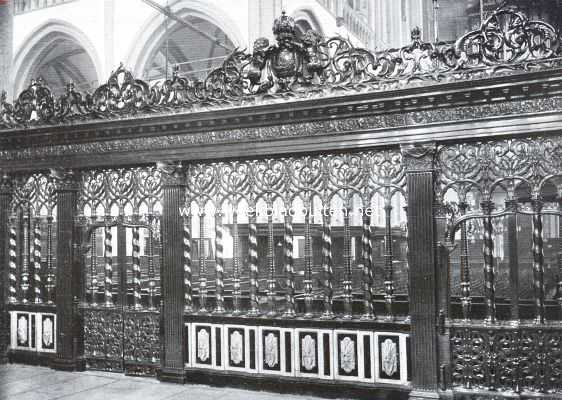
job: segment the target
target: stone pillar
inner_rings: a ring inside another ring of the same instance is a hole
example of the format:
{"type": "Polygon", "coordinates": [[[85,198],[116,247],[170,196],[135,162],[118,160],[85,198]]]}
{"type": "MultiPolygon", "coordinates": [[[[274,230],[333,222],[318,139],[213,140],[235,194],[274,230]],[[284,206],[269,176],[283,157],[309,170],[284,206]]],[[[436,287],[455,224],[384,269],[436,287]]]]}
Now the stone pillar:
{"type": "Polygon", "coordinates": [[[7,249],[9,239],[8,224],[8,220],[10,212],[10,205],[12,194],[12,188],[10,176],[6,174],[2,174],[0,178],[0,261],[3,266],[1,273],[2,276],[0,288],[0,297],[2,300],[0,304],[0,364],[7,363],[7,352],[10,341],[10,333],[8,329],[9,323],[9,317],[7,313],[6,305],[8,301],[7,291],[8,275],[7,249]]]}
{"type": "Polygon", "coordinates": [[[75,224],[79,178],[73,170],[52,170],[52,175],[56,183],[57,215],[56,221],[57,237],[56,253],[57,257],[56,278],[56,301],[55,299],[57,318],[57,355],[51,362],[51,368],[61,370],[67,370],[71,371],[84,369],[82,361],[78,359],[79,341],[81,334],[77,305],[77,301],[80,297],[81,274],[78,251],[78,230],[75,224]]]}
{"type": "Polygon", "coordinates": [[[437,331],[436,326],[438,322],[437,296],[435,222],[434,215],[434,166],[435,146],[429,144],[420,146],[402,146],[402,152],[407,171],[408,215],[408,251],[410,298],[411,328],[411,349],[412,389],[409,399],[421,399],[438,398],[438,368],[437,331]]]}
{"type": "Polygon", "coordinates": [[[183,236],[183,218],[180,214],[180,208],[185,207],[185,173],[181,164],[159,164],[158,168],[162,171],[163,185],[162,242],[163,250],[163,257],[161,267],[162,291],[161,296],[163,306],[161,316],[163,323],[163,354],[161,354],[161,368],[158,374],[159,380],[180,383],[184,383],[185,379],[184,370],[184,325],[183,321],[184,301],[183,236]]]}
{"type": "Polygon", "coordinates": [[[4,90],[8,92],[9,95],[12,95],[9,80],[11,70],[13,55],[13,16],[14,10],[13,5],[14,1],[10,0],[6,1],[0,1],[0,93],[4,90]]]}

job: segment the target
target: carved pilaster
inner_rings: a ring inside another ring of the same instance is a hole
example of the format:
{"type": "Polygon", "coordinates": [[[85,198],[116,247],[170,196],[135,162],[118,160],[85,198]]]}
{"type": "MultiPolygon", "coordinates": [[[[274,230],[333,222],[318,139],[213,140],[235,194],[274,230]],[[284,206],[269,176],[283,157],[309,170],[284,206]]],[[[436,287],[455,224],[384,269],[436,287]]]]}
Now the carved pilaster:
{"type": "Polygon", "coordinates": [[[79,234],[78,229],[75,225],[77,198],[80,182],[80,177],[77,171],[58,169],[51,171],[51,175],[55,182],[57,209],[56,225],[57,235],[57,242],[56,253],[57,257],[56,274],[56,286],[57,338],[57,353],[51,364],[51,368],[63,370],[80,370],[84,367],[79,357],[81,330],[78,312],[75,301],[80,297],[81,289],[81,267],[78,253],[79,234]]]}
{"type": "Polygon", "coordinates": [[[2,283],[0,286],[0,295],[2,300],[0,304],[0,364],[6,363],[7,359],[6,355],[9,344],[8,317],[5,306],[8,300],[7,295],[8,270],[7,251],[9,238],[8,221],[10,211],[9,210],[12,194],[12,186],[10,176],[1,172],[0,181],[0,258],[2,267],[1,271],[2,283]]]}
{"type": "Polygon", "coordinates": [[[162,236],[163,256],[161,270],[163,307],[162,307],[163,333],[163,353],[161,357],[161,368],[158,375],[159,380],[183,383],[185,379],[184,372],[184,330],[183,326],[184,294],[183,220],[179,210],[185,205],[185,171],[181,164],[174,164],[162,163],[157,166],[162,173],[163,195],[162,228],[162,236]]]}
{"type": "Polygon", "coordinates": [[[413,392],[409,395],[411,399],[430,398],[438,398],[438,342],[436,338],[438,333],[436,327],[438,320],[436,264],[436,231],[434,209],[434,161],[436,150],[433,144],[418,146],[402,146],[402,152],[407,174],[408,212],[409,280],[410,292],[412,379],[413,392]]]}

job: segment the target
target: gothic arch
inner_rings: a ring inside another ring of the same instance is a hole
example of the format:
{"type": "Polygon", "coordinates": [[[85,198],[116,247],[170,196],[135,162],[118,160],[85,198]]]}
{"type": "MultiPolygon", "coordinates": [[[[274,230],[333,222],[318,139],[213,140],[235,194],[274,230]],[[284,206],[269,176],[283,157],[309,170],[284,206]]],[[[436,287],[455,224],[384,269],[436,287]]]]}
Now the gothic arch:
{"type": "Polygon", "coordinates": [[[53,52],[57,45],[62,43],[71,48],[65,56],[75,56],[81,53],[84,65],[72,65],[72,63],[59,63],[61,72],[58,77],[62,80],[63,76],[69,80],[73,80],[78,84],[84,84],[88,79],[97,83],[102,81],[100,74],[102,70],[99,56],[94,46],[88,37],[77,27],[65,21],[50,19],[29,34],[22,43],[24,43],[16,52],[10,81],[13,82],[12,94],[15,98],[26,88],[30,81],[43,65],[48,54],[53,52]]]}
{"type": "MultiPolygon", "coordinates": [[[[245,40],[238,28],[235,21],[229,18],[218,8],[207,1],[199,0],[176,0],[170,7],[171,12],[178,16],[184,18],[189,17],[195,17],[208,22],[224,33],[234,47],[244,47],[245,40]]],[[[155,12],[141,28],[136,37],[138,38],[133,45],[128,54],[127,61],[127,66],[132,68],[135,76],[142,77],[147,64],[154,55],[159,45],[163,42],[166,32],[166,17],[158,12],[155,12]]],[[[168,30],[171,31],[181,25],[176,21],[172,20],[168,20],[168,30]]]]}
{"type": "Polygon", "coordinates": [[[323,35],[326,33],[313,11],[307,8],[299,8],[292,13],[292,16],[294,19],[298,29],[302,30],[305,26],[323,35]]]}

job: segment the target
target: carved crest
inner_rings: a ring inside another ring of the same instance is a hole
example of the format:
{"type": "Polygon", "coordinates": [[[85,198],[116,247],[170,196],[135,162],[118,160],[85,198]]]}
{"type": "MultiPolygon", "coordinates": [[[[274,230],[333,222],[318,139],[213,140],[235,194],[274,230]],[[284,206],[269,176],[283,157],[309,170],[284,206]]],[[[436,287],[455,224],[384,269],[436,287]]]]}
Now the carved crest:
{"type": "Polygon", "coordinates": [[[230,357],[231,361],[235,364],[239,364],[243,361],[244,357],[243,352],[243,337],[238,330],[236,330],[230,334],[230,357]]]}
{"type": "Polygon", "coordinates": [[[265,338],[265,342],[264,357],[266,365],[270,368],[275,367],[278,363],[278,339],[274,334],[270,332],[265,338]]]}
{"type": "Polygon", "coordinates": [[[384,373],[388,376],[393,376],[397,372],[398,362],[398,357],[397,346],[395,342],[388,338],[381,344],[381,351],[382,369],[384,373]]]}
{"type": "Polygon", "coordinates": [[[200,329],[197,335],[197,355],[199,359],[203,362],[207,361],[209,359],[210,349],[209,333],[204,329],[200,329]]]}
{"type": "Polygon", "coordinates": [[[42,324],[42,336],[43,346],[49,348],[53,343],[53,323],[52,318],[47,317],[49,318],[44,318],[42,324]]]}
{"type": "Polygon", "coordinates": [[[309,371],[315,368],[316,364],[316,341],[310,335],[306,335],[301,341],[301,363],[304,368],[309,371]]]}
{"type": "Polygon", "coordinates": [[[351,373],[355,369],[356,363],[355,346],[355,342],[351,338],[346,336],[340,343],[340,365],[343,370],[347,373],[351,373]]]}

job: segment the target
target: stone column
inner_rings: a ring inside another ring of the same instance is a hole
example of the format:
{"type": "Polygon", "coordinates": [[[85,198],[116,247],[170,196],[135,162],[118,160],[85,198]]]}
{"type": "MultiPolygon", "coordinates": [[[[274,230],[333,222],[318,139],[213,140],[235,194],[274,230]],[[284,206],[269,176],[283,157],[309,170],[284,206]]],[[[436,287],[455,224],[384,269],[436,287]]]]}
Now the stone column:
{"type": "Polygon", "coordinates": [[[163,185],[162,241],[163,251],[163,257],[161,267],[162,291],[161,295],[163,307],[161,317],[163,321],[163,354],[161,354],[161,367],[158,376],[161,381],[184,383],[185,379],[184,370],[184,325],[183,321],[184,299],[183,218],[180,214],[180,208],[185,207],[185,173],[181,164],[159,164],[158,168],[162,171],[163,185]]]}
{"type": "Polygon", "coordinates": [[[402,152],[407,171],[408,217],[408,251],[410,298],[411,328],[411,351],[412,391],[409,399],[421,399],[438,398],[438,366],[437,333],[438,313],[437,307],[436,248],[434,209],[434,166],[435,146],[431,144],[419,146],[402,146],[402,152]]]}
{"type": "Polygon", "coordinates": [[[6,305],[8,301],[7,290],[7,285],[9,281],[8,276],[8,272],[7,252],[9,237],[8,224],[8,220],[10,212],[10,204],[12,196],[12,188],[10,176],[6,174],[2,174],[0,178],[0,261],[3,268],[1,271],[2,278],[0,288],[0,297],[2,300],[0,304],[0,364],[7,363],[7,352],[10,341],[10,333],[8,329],[8,325],[9,317],[7,313],[6,305]]]}
{"type": "Polygon", "coordinates": [[[75,224],[78,191],[80,181],[76,171],[59,169],[51,171],[56,184],[57,214],[56,222],[57,236],[56,253],[57,257],[56,276],[56,290],[57,336],[57,355],[51,362],[51,368],[61,370],[84,370],[83,362],[78,358],[79,342],[81,335],[81,328],[79,322],[79,316],[76,301],[80,298],[81,288],[80,267],[78,251],[78,230],[75,224]]]}
{"type": "MultiPolygon", "coordinates": [[[[12,65],[13,51],[13,16],[14,10],[13,5],[14,1],[9,0],[7,1],[0,1],[0,92],[7,91],[9,95],[12,95],[9,80],[12,65]]],[[[9,101],[11,102],[11,97],[9,101]]]]}

